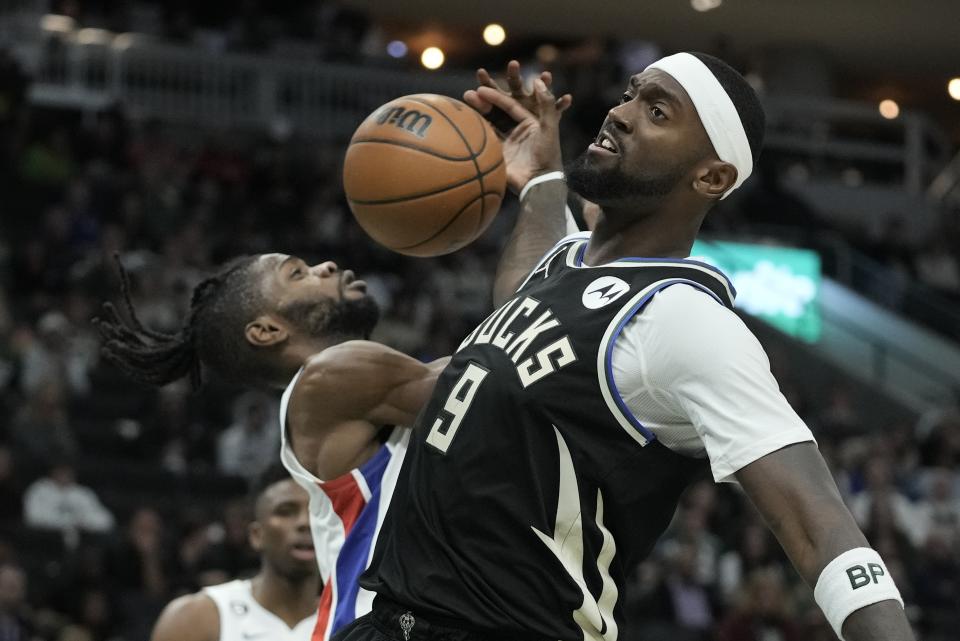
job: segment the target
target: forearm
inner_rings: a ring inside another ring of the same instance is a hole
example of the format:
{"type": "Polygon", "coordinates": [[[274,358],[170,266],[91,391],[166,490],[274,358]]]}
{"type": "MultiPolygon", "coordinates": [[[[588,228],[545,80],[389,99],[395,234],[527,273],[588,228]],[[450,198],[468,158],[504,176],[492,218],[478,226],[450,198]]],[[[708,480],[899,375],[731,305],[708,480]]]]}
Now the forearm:
{"type": "MultiPolygon", "coordinates": [[[[836,486],[814,445],[807,443],[787,447],[764,457],[737,472],[737,478],[767,522],[797,570],[811,588],[816,588],[821,580],[825,583],[817,591],[817,602],[829,617],[832,609],[835,625],[842,623],[844,641],[911,641],[913,637],[901,604],[885,594],[874,603],[857,609],[852,591],[860,588],[869,590],[867,583],[848,585],[848,570],[843,572],[847,561],[842,560],[829,569],[831,562],[850,550],[870,546],[842,500],[836,486]],[[843,619],[845,604],[851,597],[854,601],[847,617],[843,619]],[[844,587],[837,591],[837,573],[844,587]]],[[[889,584],[889,576],[883,579],[889,584]]],[[[876,592],[864,592],[868,596],[876,592]]]]}
{"type": "MultiPolygon", "coordinates": [[[[850,515],[846,513],[838,515],[818,514],[819,527],[789,534],[774,531],[797,570],[812,589],[816,586],[820,573],[827,564],[842,553],[858,547],[870,547],[850,515]]],[[[845,620],[842,630],[844,641],[909,641],[914,638],[901,605],[897,601],[889,600],[870,605],[855,611],[845,620]]],[[[847,512],[842,504],[838,509],[847,512]]]]}
{"type": "Polygon", "coordinates": [[[513,294],[544,254],[566,235],[566,204],[567,188],[562,180],[553,180],[532,187],[521,203],[515,226],[509,238],[497,267],[493,291],[494,306],[499,307],[513,294]]]}
{"type": "Polygon", "coordinates": [[[880,640],[913,641],[915,638],[908,623],[904,610],[898,602],[890,600],[870,605],[854,612],[844,622],[842,630],[845,641],[869,641],[880,640]]]}

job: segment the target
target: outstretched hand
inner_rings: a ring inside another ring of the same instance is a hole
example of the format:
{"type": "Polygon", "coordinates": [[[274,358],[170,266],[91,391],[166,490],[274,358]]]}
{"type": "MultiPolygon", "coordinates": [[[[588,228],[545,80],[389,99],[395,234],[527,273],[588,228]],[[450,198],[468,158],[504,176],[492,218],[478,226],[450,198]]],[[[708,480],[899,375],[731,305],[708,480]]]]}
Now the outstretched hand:
{"type": "Polygon", "coordinates": [[[532,177],[548,172],[562,169],[559,136],[559,121],[562,114],[572,104],[572,97],[568,94],[556,98],[550,90],[552,75],[545,71],[533,82],[533,90],[529,93],[524,90],[518,61],[511,61],[507,68],[508,91],[500,88],[485,69],[477,71],[478,89],[464,92],[464,102],[486,115],[500,109],[515,125],[503,139],[504,155],[507,166],[507,178],[509,187],[517,193],[532,177]]]}

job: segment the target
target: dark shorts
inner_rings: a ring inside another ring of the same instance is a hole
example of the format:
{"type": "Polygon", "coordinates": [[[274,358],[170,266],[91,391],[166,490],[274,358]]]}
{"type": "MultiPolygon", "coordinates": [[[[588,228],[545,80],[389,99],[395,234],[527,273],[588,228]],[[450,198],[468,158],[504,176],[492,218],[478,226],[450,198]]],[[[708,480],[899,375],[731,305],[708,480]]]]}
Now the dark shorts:
{"type": "Polygon", "coordinates": [[[371,612],[338,631],[330,641],[548,641],[533,635],[522,635],[514,632],[501,634],[493,631],[484,631],[467,629],[456,621],[416,614],[416,611],[386,600],[378,595],[375,600],[371,612]]]}

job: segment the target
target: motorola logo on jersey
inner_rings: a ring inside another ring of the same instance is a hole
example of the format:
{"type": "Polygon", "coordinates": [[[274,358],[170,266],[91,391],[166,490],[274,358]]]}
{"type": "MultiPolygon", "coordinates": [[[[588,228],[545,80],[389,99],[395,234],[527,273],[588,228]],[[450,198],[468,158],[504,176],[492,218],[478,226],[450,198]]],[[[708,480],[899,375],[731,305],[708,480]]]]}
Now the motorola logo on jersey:
{"type": "Polygon", "coordinates": [[[619,278],[611,276],[605,276],[595,280],[588,285],[584,291],[582,297],[582,304],[589,309],[598,309],[616,300],[625,294],[631,289],[628,283],[619,278]]]}

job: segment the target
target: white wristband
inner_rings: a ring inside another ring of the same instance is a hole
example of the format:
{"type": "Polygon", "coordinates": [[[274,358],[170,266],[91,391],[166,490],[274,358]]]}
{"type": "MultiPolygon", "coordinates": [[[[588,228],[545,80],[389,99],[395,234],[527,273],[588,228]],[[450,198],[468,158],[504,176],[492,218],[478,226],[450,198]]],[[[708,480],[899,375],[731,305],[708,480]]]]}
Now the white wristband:
{"type": "Polygon", "coordinates": [[[564,180],[565,177],[562,171],[552,171],[535,177],[529,180],[520,191],[518,198],[521,202],[522,201],[530,189],[535,185],[550,181],[559,180],[564,180]]]}
{"type": "Polygon", "coordinates": [[[855,611],[872,604],[888,600],[895,600],[903,606],[902,598],[892,578],[878,553],[873,549],[862,547],[849,550],[836,557],[822,571],[817,581],[814,591],[815,599],[839,638],[843,639],[841,632],[842,626],[847,617],[855,611]]]}

